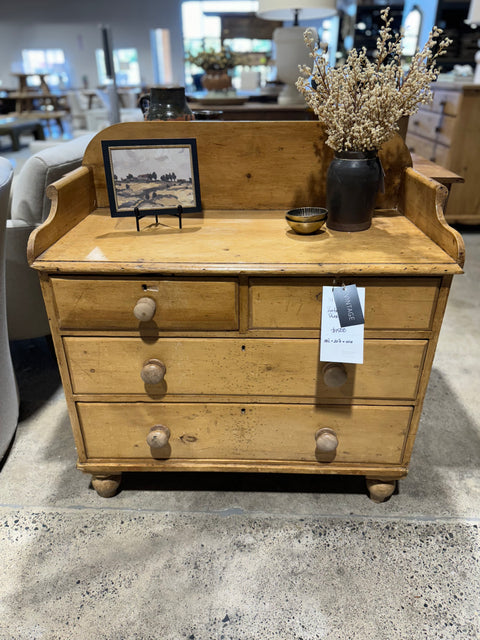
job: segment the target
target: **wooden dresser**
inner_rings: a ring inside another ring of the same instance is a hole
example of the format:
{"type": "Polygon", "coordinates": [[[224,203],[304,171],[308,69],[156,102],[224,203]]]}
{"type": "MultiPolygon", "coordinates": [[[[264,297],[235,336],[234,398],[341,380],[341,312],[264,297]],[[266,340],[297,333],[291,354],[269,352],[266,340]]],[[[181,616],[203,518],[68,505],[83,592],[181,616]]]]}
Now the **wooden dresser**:
{"type": "Polygon", "coordinates": [[[451,82],[437,82],[433,87],[434,99],[431,105],[422,105],[418,113],[410,117],[406,141],[411,152],[419,155],[461,176],[464,180],[464,184],[453,184],[446,208],[446,217],[449,222],[480,224],[480,165],[478,154],[480,147],[480,85],[451,82]]]}
{"type": "Polygon", "coordinates": [[[331,157],[318,122],[146,122],[114,125],[98,134],[86,150],[83,166],[48,188],[53,206],[48,220],[30,238],[28,253],[31,266],[39,271],[78,452],[78,467],[93,476],[93,485],[101,496],[112,496],[118,488],[122,471],[233,471],[365,475],[372,499],[380,501],[392,494],[397,479],[406,475],[452,277],[463,270],[463,243],[460,235],[446,224],[441,211],[447,189],[412,170],[409,152],[398,135],[380,153],[386,173],[386,194],[380,197],[371,229],[356,234],[326,230],[310,236],[298,236],[285,224],[284,211],[298,205],[324,205],[325,174],[331,157]],[[100,139],[114,140],[195,138],[197,142],[203,212],[186,216],[181,231],[175,217],[144,218],[137,233],[134,218],[112,218],[109,213],[100,139]],[[353,283],[366,288],[364,364],[324,363],[319,358],[322,287],[353,283]]]}

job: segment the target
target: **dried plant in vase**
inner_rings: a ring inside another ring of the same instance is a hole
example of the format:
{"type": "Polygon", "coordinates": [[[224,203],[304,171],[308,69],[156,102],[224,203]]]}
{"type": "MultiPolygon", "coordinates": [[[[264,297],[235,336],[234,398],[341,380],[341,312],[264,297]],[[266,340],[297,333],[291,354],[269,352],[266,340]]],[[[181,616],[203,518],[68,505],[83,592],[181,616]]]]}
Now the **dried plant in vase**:
{"type": "Polygon", "coordinates": [[[434,26],[424,47],[413,56],[407,69],[404,64],[402,54],[403,34],[393,34],[391,27],[393,19],[389,17],[389,7],[380,12],[383,23],[379,33],[374,60],[368,60],[365,48],[350,51],[345,63],[338,67],[329,67],[325,46],[316,42],[311,31],[307,30],[304,35],[305,42],[313,61],[313,67],[300,66],[301,74],[296,84],[297,88],[304,96],[307,103],[326,126],[327,144],[337,151],[378,150],[398,129],[398,122],[401,117],[416,113],[420,104],[430,102],[432,98],[431,85],[438,77],[439,70],[436,66],[438,58],[444,54],[451,41],[447,38],[440,40],[442,30],[434,26]]]}
{"type": "Polygon", "coordinates": [[[185,59],[192,64],[202,69],[205,73],[201,80],[203,87],[209,91],[224,91],[230,89],[232,85],[230,76],[228,71],[241,63],[241,54],[234,52],[228,47],[221,46],[220,50],[214,50],[213,48],[203,49],[195,53],[188,53],[185,59]]]}
{"type": "Polygon", "coordinates": [[[188,53],[185,60],[192,64],[199,67],[205,71],[222,71],[234,68],[239,63],[238,61],[240,56],[228,47],[222,47],[217,51],[212,48],[203,49],[194,54],[195,53],[188,53]]]}
{"type": "Polygon", "coordinates": [[[431,84],[438,78],[439,70],[436,65],[439,57],[443,55],[451,42],[448,38],[441,39],[442,30],[434,26],[423,49],[417,51],[406,68],[402,55],[403,34],[393,34],[391,24],[393,20],[387,8],[381,11],[382,26],[377,39],[377,47],[372,61],[367,56],[365,48],[350,51],[344,64],[334,67],[328,65],[325,46],[316,42],[313,33],[308,30],[303,35],[313,61],[312,67],[300,66],[300,76],[296,84],[309,106],[325,126],[327,137],[326,144],[335,150],[335,156],[327,177],[327,205],[329,209],[328,226],[333,229],[354,231],[367,229],[370,225],[376,195],[382,180],[381,167],[377,158],[378,149],[398,130],[400,117],[414,114],[421,103],[429,103],[432,99],[431,84]],[[361,181],[342,182],[339,172],[341,159],[356,161],[363,174],[361,181]],[[368,182],[373,193],[364,193],[368,182]],[[341,207],[341,220],[334,219],[341,207]]]}

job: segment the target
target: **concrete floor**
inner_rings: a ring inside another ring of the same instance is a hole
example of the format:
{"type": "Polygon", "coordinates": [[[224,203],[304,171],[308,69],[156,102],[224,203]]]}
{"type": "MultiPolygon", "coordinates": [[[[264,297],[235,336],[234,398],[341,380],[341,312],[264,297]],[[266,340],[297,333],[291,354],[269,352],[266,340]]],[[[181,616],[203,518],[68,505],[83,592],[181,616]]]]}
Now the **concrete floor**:
{"type": "Polygon", "coordinates": [[[463,227],[467,251],[466,274],[455,278],[408,477],[400,482],[398,491],[387,503],[376,505],[368,499],[362,478],[217,474],[125,474],[121,493],[112,499],[101,499],[90,486],[90,477],[75,469],[76,454],[56,365],[46,340],[14,343],[13,354],[22,399],[21,417],[14,442],[0,472],[0,640],[274,640],[407,640],[428,639],[471,640],[480,637],[480,413],[478,408],[480,347],[479,332],[480,231],[463,227]]]}

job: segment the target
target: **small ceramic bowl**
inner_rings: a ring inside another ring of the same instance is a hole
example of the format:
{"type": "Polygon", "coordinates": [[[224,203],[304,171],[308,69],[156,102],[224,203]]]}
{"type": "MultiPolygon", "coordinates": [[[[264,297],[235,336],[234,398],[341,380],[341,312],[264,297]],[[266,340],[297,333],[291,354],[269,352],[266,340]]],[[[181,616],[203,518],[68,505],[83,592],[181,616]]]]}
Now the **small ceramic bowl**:
{"type": "Polygon", "coordinates": [[[303,208],[298,208],[287,211],[286,215],[287,219],[294,221],[301,222],[307,221],[311,222],[325,219],[327,215],[327,209],[319,207],[301,207],[303,208]]]}
{"type": "Polygon", "coordinates": [[[299,234],[305,235],[314,233],[320,229],[324,224],[325,220],[299,222],[291,220],[287,218],[287,222],[292,229],[294,231],[299,234]]]}
{"type": "Polygon", "coordinates": [[[288,211],[285,217],[288,224],[296,233],[304,235],[315,233],[317,231],[324,225],[327,217],[327,209],[316,207],[305,207],[288,211]]]}

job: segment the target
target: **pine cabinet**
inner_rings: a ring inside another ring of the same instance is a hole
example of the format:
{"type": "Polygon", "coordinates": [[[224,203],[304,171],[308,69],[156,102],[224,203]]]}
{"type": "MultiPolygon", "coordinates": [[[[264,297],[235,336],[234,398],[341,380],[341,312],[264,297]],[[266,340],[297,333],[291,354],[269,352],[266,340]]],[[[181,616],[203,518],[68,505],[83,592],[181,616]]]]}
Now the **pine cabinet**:
{"type": "Polygon", "coordinates": [[[478,159],[478,151],[480,147],[480,85],[447,82],[435,84],[432,88],[434,95],[432,104],[421,106],[417,114],[410,117],[406,141],[411,152],[419,155],[461,176],[464,180],[464,184],[453,184],[446,208],[446,217],[449,222],[476,224],[480,223],[480,163],[478,159]]]}
{"type": "Polygon", "coordinates": [[[334,232],[326,228],[311,236],[297,236],[284,221],[285,210],[298,205],[324,204],[324,177],[330,156],[319,123],[146,122],[118,124],[97,134],[86,151],[83,166],[50,187],[52,215],[29,239],[29,261],[39,272],[77,448],[79,468],[92,475],[97,493],[108,498],[118,489],[122,473],[192,471],[365,475],[371,498],[380,502],[393,492],[396,481],[407,473],[452,277],[462,271],[463,243],[460,235],[446,224],[441,214],[445,188],[412,170],[409,152],[398,135],[382,152],[387,186],[370,230],[357,233],[334,232]],[[133,218],[110,217],[100,145],[102,139],[197,139],[203,211],[186,217],[180,230],[176,218],[144,219],[138,232],[133,218]],[[364,363],[321,362],[319,352],[323,287],[350,283],[366,289],[364,363]]]}

